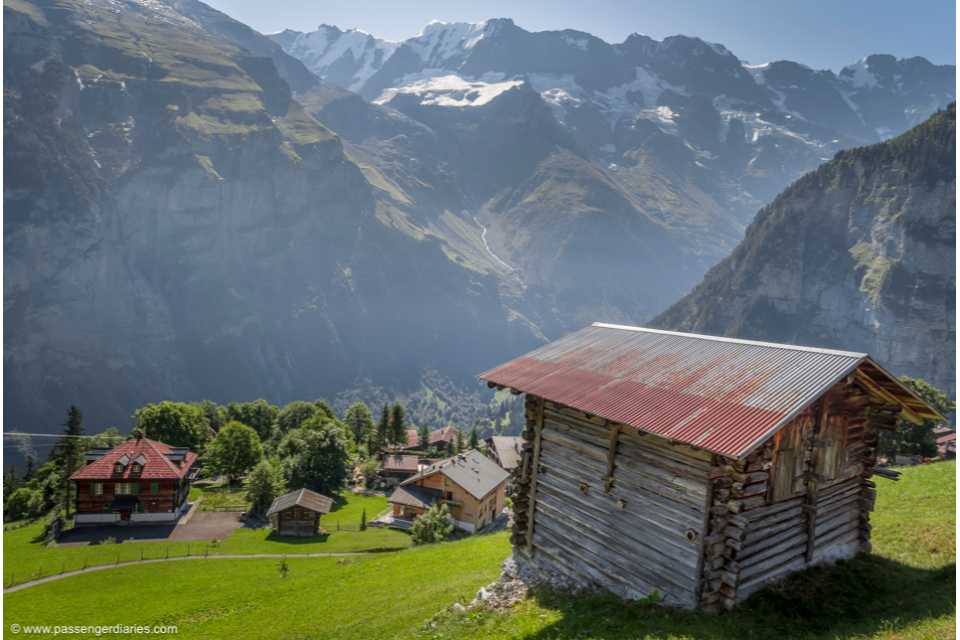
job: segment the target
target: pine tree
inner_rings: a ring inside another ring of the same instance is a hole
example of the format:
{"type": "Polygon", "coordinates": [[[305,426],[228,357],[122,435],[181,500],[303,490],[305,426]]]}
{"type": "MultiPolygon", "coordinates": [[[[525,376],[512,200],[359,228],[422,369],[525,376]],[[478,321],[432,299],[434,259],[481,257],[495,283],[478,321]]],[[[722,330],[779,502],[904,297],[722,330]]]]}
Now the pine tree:
{"type": "Polygon", "coordinates": [[[460,453],[464,448],[464,443],[462,431],[457,427],[456,432],[455,449],[454,453],[460,453]]]}
{"type": "Polygon", "coordinates": [[[55,446],[52,457],[61,471],[62,485],[58,502],[63,506],[66,516],[70,515],[70,502],[71,486],[70,475],[81,466],[83,453],[85,449],[83,438],[84,430],[82,422],[82,414],[76,406],[71,405],[68,410],[63,432],[64,436],[58,440],[55,446]]]}
{"type": "Polygon", "coordinates": [[[470,449],[479,449],[479,437],[476,425],[473,425],[470,432],[468,444],[470,449]]]}
{"type": "Polygon", "coordinates": [[[361,531],[365,531],[367,528],[367,519],[365,507],[362,511],[361,515],[360,528],[361,531]]]}
{"type": "Polygon", "coordinates": [[[391,410],[390,425],[390,442],[395,445],[402,446],[406,444],[406,431],[405,414],[403,406],[398,402],[393,405],[391,410]]]}
{"type": "Polygon", "coordinates": [[[371,454],[379,453],[385,449],[389,439],[390,421],[390,414],[388,406],[385,404],[382,411],[381,417],[377,425],[374,438],[371,449],[371,454]]]}
{"type": "Polygon", "coordinates": [[[427,449],[429,445],[429,430],[425,425],[421,425],[418,429],[418,444],[419,448],[423,449],[427,449]]]}

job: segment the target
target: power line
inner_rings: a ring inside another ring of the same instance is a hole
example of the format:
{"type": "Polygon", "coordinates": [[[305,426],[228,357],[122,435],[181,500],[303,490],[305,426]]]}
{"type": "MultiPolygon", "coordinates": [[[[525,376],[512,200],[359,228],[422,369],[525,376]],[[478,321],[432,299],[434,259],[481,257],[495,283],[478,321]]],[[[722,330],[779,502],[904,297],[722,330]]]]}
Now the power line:
{"type": "Polygon", "coordinates": [[[3,432],[4,437],[11,436],[43,437],[56,438],[58,439],[63,438],[78,438],[82,439],[87,438],[110,437],[115,437],[111,433],[108,437],[103,434],[79,435],[55,434],[23,432],[3,432]]]}

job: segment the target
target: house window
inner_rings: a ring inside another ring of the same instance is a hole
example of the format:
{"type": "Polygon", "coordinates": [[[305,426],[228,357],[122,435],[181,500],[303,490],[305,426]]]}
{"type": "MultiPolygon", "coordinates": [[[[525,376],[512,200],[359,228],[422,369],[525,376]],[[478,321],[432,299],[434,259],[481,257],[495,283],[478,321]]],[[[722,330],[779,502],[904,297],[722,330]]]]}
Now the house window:
{"type": "Polygon", "coordinates": [[[117,483],[115,486],[115,493],[118,495],[139,495],[139,483],[117,483]]]}
{"type": "Polygon", "coordinates": [[[138,474],[141,472],[142,468],[141,464],[134,463],[131,468],[131,473],[134,474],[138,474]]]}
{"type": "Polygon", "coordinates": [[[90,491],[91,495],[99,496],[103,494],[103,483],[99,482],[91,483],[91,489],[90,491]]]}
{"type": "Polygon", "coordinates": [[[157,495],[159,492],[159,483],[155,481],[150,483],[150,491],[152,495],[157,495]]]}
{"type": "Polygon", "coordinates": [[[124,470],[125,466],[122,463],[119,462],[115,463],[113,472],[116,474],[122,474],[124,470]]]}

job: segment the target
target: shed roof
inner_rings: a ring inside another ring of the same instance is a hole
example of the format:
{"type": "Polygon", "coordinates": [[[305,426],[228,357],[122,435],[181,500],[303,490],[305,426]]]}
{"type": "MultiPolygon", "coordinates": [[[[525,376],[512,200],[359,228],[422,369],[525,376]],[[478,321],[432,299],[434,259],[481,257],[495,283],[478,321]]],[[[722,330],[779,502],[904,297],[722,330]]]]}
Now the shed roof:
{"type": "Polygon", "coordinates": [[[72,474],[70,479],[75,480],[146,479],[178,479],[187,475],[197,458],[196,454],[183,447],[173,447],[164,443],[146,438],[133,438],[122,443],[98,457],[72,474]],[[122,462],[124,466],[122,473],[113,473],[116,462],[122,462]],[[139,473],[134,473],[132,461],[142,466],[139,473]]]}
{"type": "Polygon", "coordinates": [[[442,492],[436,489],[414,485],[402,485],[395,488],[395,489],[388,499],[388,502],[408,506],[427,509],[441,497],[442,492]]]}
{"type": "Polygon", "coordinates": [[[334,501],[328,497],[305,488],[303,488],[275,498],[268,511],[267,516],[284,510],[294,506],[298,506],[323,514],[330,512],[334,501]]]}
{"type": "Polygon", "coordinates": [[[478,499],[483,498],[509,477],[508,473],[498,465],[480,452],[475,450],[470,450],[438,462],[423,469],[419,473],[404,481],[400,486],[407,486],[437,473],[441,473],[453,482],[478,499]]]}
{"type": "Polygon", "coordinates": [[[682,443],[733,458],[742,458],[835,384],[852,373],[875,394],[901,406],[908,419],[943,418],[865,354],[600,323],[596,323],[484,373],[480,377],[491,384],[521,391],[682,443]]]}

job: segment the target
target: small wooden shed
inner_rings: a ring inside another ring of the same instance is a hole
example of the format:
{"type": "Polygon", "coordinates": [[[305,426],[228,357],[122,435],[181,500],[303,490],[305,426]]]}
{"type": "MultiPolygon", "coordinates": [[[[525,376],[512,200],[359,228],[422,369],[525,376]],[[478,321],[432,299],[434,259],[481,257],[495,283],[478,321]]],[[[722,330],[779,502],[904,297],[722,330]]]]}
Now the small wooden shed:
{"type": "Polygon", "coordinates": [[[330,512],[333,502],[331,498],[304,488],[276,497],[267,513],[271,526],[279,535],[302,536],[314,536],[318,534],[320,516],[330,512]]]}
{"type": "Polygon", "coordinates": [[[574,588],[601,588],[633,600],[658,592],[665,604],[685,608],[728,609],[771,582],[806,567],[868,551],[878,431],[894,428],[899,417],[917,421],[942,417],[865,354],[723,338],[597,323],[480,375],[491,386],[526,394],[526,422],[521,466],[514,490],[513,555],[524,573],[574,588]]]}

